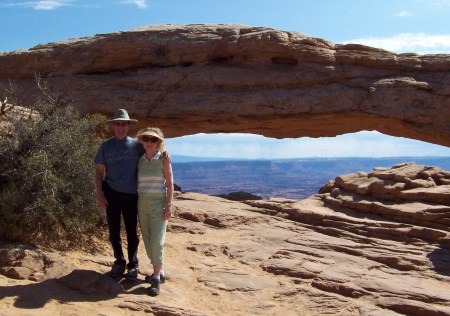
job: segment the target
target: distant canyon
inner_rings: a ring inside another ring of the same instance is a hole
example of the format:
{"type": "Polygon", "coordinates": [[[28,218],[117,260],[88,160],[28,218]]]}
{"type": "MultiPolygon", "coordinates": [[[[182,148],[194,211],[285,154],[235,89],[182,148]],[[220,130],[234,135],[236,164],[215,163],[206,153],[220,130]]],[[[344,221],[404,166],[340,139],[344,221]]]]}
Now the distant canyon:
{"type": "Polygon", "coordinates": [[[376,167],[388,167],[405,162],[414,162],[419,165],[436,166],[450,171],[450,157],[400,157],[378,158],[315,158],[264,160],[240,160],[206,161],[176,162],[178,157],[174,157],[173,169],[175,183],[180,186],[183,192],[194,192],[212,195],[219,195],[242,191],[256,195],[265,199],[272,197],[295,199],[303,199],[318,193],[319,189],[330,180],[334,180],[336,176],[360,171],[369,172],[376,167]]]}

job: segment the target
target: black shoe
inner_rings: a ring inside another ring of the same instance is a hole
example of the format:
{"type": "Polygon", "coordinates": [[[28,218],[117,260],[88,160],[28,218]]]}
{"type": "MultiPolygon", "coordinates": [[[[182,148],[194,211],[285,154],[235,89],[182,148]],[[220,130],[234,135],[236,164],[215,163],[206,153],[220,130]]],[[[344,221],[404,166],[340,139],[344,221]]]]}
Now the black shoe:
{"type": "Polygon", "coordinates": [[[124,265],[114,264],[112,267],[111,271],[107,274],[112,278],[116,278],[123,275],[125,271],[125,267],[124,265]]]}
{"type": "MultiPolygon", "coordinates": [[[[152,275],[146,276],[145,279],[146,282],[151,284],[153,279],[153,273],[152,275]]],[[[166,282],[166,278],[165,275],[161,274],[160,275],[160,283],[162,284],[166,282]]]]}
{"type": "Polygon", "coordinates": [[[125,276],[126,279],[132,281],[136,280],[138,276],[138,269],[136,268],[130,268],[125,276]]]}
{"type": "Polygon", "coordinates": [[[151,285],[149,289],[149,295],[151,296],[155,296],[159,295],[160,291],[160,280],[154,279],[153,278],[151,285]]]}

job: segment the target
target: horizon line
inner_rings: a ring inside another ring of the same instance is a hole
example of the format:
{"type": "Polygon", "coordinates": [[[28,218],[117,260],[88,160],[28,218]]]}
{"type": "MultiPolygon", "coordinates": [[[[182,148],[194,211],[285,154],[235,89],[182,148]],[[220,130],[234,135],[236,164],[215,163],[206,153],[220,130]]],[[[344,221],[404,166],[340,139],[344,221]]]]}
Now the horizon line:
{"type": "Polygon", "coordinates": [[[377,157],[369,156],[318,156],[296,157],[288,157],[258,158],[234,157],[219,157],[197,156],[179,155],[175,154],[171,154],[171,157],[189,158],[198,159],[203,159],[226,160],[230,160],[234,161],[245,160],[283,160],[306,159],[386,159],[391,158],[389,159],[395,158],[399,159],[406,158],[450,158],[450,156],[433,155],[429,156],[381,156],[377,157]]]}

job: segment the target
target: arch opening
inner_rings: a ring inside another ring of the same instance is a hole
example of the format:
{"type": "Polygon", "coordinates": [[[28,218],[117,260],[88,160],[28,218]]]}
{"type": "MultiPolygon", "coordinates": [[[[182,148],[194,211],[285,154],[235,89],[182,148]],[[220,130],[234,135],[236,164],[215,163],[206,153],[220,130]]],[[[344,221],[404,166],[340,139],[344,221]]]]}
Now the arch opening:
{"type": "Polygon", "coordinates": [[[172,157],[175,182],[185,192],[195,192],[224,197],[234,192],[244,192],[266,199],[272,197],[294,199],[302,199],[318,193],[319,189],[329,181],[340,175],[361,171],[370,172],[376,167],[387,167],[406,162],[414,162],[421,165],[434,166],[450,171],[450,148],[410,139],[390,136],[377,132],[362,131],[356,133],[346,134],[334,137],[310,138],[297,138],[275,139],[253,134],[226,133],[216,134],[199,134],[167,139],[167,145],[172,157]]]}

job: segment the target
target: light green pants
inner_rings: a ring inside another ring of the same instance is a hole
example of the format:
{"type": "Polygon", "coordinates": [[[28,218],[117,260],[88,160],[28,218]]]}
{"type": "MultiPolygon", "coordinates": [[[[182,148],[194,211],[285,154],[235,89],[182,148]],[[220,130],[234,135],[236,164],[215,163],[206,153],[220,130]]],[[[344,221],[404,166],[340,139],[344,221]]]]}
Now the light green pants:
{"type": "Polygon", "coordinates": [[[147,254],[152,264],[155,265],[163,264],[163,248],[165,240],[167,221],[163,219],[163,214],[165,206],[165,194],[140,194],[138,201],[138,208],[140,225],[143,239],[147,254]]]}

